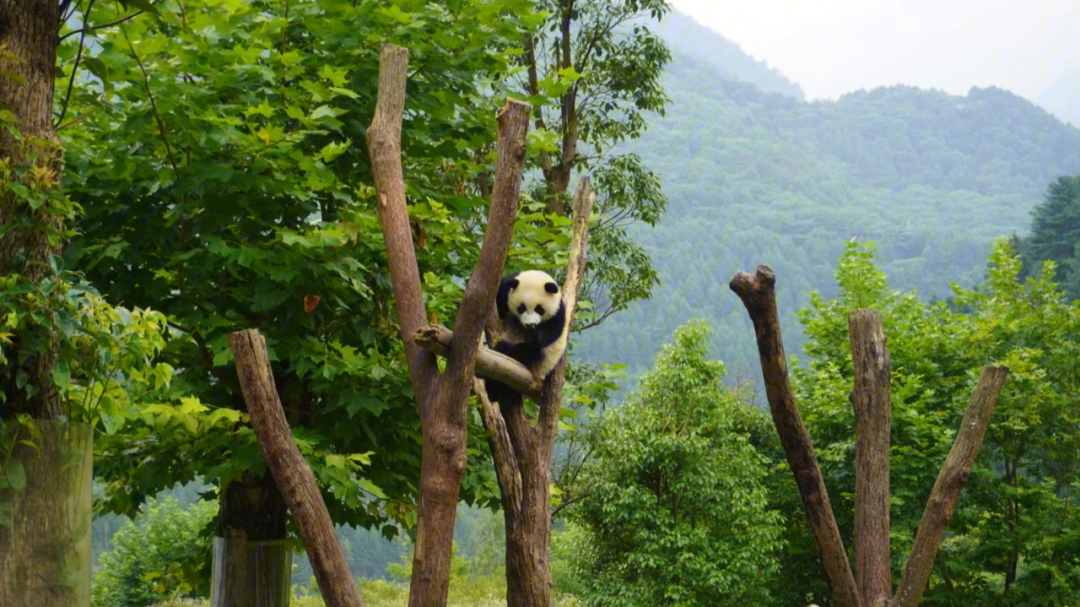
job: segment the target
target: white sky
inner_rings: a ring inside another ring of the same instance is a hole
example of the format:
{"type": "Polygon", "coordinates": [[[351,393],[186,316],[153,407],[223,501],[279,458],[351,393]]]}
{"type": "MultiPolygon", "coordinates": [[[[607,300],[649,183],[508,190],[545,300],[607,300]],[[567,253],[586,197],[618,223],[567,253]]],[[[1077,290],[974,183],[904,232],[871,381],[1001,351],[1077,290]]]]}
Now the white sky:
{"type": "Polygon", "coordinates": [[[1051,84],[1069,89],[1068,103],[1080,104],[1080,0],[670,0],[676,8],[741,46],[745,52],[777,69],[802,86],[808,98],[833,98],[858,89],[900,84],[939,89],[962,96],[973,86],[999,86],[1034,101],[1051,84]]]}

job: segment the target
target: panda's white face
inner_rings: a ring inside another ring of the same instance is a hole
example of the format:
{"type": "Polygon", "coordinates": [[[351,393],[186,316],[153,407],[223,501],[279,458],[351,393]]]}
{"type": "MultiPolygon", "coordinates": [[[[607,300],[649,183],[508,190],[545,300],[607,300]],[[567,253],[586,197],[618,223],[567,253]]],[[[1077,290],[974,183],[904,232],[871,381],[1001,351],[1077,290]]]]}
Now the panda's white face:
{"type": "Polygon", "coordinates": [[[557,313],[561,302],[561,297],[558,285],[551,276],[544,272],[537,270],[531,270],[522,272],[516,276],[517,285],[512,288],[508,296],[507,303],[510,312],[515,315],[525,328],[535,328],[543,321],[549,319],[557,313]]]}

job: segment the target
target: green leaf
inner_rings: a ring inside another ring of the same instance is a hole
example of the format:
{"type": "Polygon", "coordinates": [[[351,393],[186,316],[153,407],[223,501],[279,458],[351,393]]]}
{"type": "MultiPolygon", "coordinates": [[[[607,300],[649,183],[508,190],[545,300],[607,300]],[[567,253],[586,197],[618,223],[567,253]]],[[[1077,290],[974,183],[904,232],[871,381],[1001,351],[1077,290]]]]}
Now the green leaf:
{"type": "Polygon", "coordinates": [[[11,487],[18,492],[22,492],[26,485],[26,472],[22,463],[15,459],[13,459],[8,462],[6,477],[11,487]]]}

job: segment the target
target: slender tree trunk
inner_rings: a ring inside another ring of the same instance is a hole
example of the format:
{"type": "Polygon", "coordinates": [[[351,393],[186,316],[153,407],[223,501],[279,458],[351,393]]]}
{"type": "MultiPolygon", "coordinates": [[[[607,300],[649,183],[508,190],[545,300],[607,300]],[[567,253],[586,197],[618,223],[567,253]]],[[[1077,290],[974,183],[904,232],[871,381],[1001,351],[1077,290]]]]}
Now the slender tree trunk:
{"type": "Polygon", "coordinates": [[[366,134],[377,194],[377,209],[384,236],[407,359],[420,413],[423,441],[417,527],[408,607],[444,607],[448,590],[455,513],[466,462],[468,404],[480,340],[502,275],[515,221],[526,153],[525,142],[531,108],[527,103],[509,99],[498,114],[497,163],[488,220],[476,268],[468,282],[455,322],[455,333],[450,345],[445,373],[439,375],[434,356],[419,346],[414,338],[426,318],[405,198],[400,143],[408,67],[408,50],[387,44],[381,50],[378,98],[372,123],[366,134]]]}
{"type": "Polygon", "coordinates": [[[901,579],[892,602],[891,607],[916,607],[925,591],[937,553],[961,492],[967,481],[979,451],[995,405],[1009,370],[1003,366],[986,366],[972,395],[949,453],[929,497],[901,579]]]}
{"type": "MultiPolygon", "coordinates": [[[[20,275],[28,282],[39,283],[48,275],[51,257],[59,253],[64,215],[48,198],[37,210],[32,209],[6,186],[15,179],[13,168],[29,164],[36,168],[32,183],[26,183],[34,196],[59,195],[62,153],[52,121],[54,75],[60,15],[58,0],[0,0],[0,48],[10,55],[0,54],[0,110],[11,112],[17,119],[15,126],[24,138],[18,142],[7,130],[0,129],[0,224],[6,231],[0,238],[0,276],[20,275]]],[[[59,395],[50,377],[59,347],[59,336],[48,326],[42,326],[37,335],[16,335],[8,351],[14,353],[0,380],[0,386],[7,398],[0,406],[0,415],[24,412],[40,418],[50,418],[61,414],[59,395]]]]}

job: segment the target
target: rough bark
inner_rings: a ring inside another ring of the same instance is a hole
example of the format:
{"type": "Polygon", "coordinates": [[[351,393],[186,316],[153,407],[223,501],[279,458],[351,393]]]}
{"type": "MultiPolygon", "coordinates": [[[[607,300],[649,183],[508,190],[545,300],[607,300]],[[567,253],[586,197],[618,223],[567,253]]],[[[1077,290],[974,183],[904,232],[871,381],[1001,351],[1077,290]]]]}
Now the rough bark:
{"type": "MultiPolygon", "coordinates": [[[[550,607],[553,603],[549,553],[551,525],[550,500],[550,475],[565,372],[565,357],[553,371],[540,394],[526,393],[540,404],[540,416],[534,425],[519,407],[504,418],[500,409],[489,401],[483,383],[477,379],[473,387],[481,404],[481,415],[488,432],[502,497],[506,533],[507,595],[508,607],[550,607]]],[[[576,191],[574,209],[574,232],[566,281],[563,286],[563,298],[568,311],[566,330],[570,330],[586,263],[588,222],[594,197],[589,189],[589,177],[583,177],[576,191]]],[[[529,372],[518,362],[482,348],[477,358],[477,370],[494,377],[521,391],[533,388],[529,372]],[[488,372],[495,369],[502,375],[497,376],[488,372]]],[[[456,338],[454,334],[443,327],[428,327],[422,331],[418,344],[446,357],[446,344],[456,338]]]]}
{"type": "Polygon", "coordinates": [[[834,604],[838,607],[859,607],[859,596],[812,445],[797,407],[787,370],[786,357],[782,341],[775,298],[775,274],[767,266],[759,265],[755,275],[738,272],[728,285],[742,300],[754,325],[759,354],[770,411],[789,465],[794,475],[819,552],[826,579],[831,589],[834,604]]]}
{"type": "Polygon", "coordinates": [[[487,228],[477,264],[464,293],[457,317],[445,373],[439,379],[434,399],[422,414],[422,436],[421,491],[409,607],[437,607],[445,604],[448,589],[454,522],[460,487],[466,465],[466,435],[468,400],[472,386],[479,341],[500,281],[511,239],[524,167],[525,143],[530,105],[509,99],[498,115],[497,165],[487,228]]]}
{"type": "Polygon", "coordinates": [[[971,397],[953,444],[930,495],[917,531],[915,539],[891,607],[917,607],[924,591],[940,545],[962,490],[967,481],[979,451],[995,405],[1009,370],[1003,366],[986,366],[971,397]]]}
{"type": "Polygon", "coordinates": [[[309,555],[322,596],[328,607],[363,607],[364,604],[336,537],[334,527],[312,471],[295,444],[276,389],[264,339],[256,329],[230,333],[229,338],[248,411],[267,465],[291,512],[309,555]]]}
{"type": "Polygon", "coordinates": [[[439,377],[434,355],[421,348],[412,338],[426,322],[411,234],[409,229],[401,165],[400,132],[407,75],[408,52],[392,45],[384,45],[381,55],[379,89],[375,119],[367,133],[379,209],[407,356],[420,410],[423,442],[418,516],[409,607],[437,607],[445,604],[448,588],[455,512],[466,461],[466,426],[469,394],[472,386],[479,340],[501,277],[512,235],[524,166],[525,140],[531,107],[525,103],[509,99],[498,115],[497,163],[487,226],[477,266],[467,285],[455,323],[455,334],[450,344],[446,373],[439,377]]]}
{"type": "MultiPolygon", "coordinates": [[[[17,439],[9,458],[0,457],[0,475],[7,476],[10,471],[6,466],[19,465],[25,472],[25,486],[22,491],[0,488],[0,504],[11,518],[11,526],[0,525],[0,604],[4,607],[65,607],[90,605],[91,558],[90,531],[92,508],[92,452],[93,429],[88,425],[65,423],[58,421],[39,421],[37,425],[42,435],[35,438],[24,432],[14,437],[10,434],[0,437],[4,441],[17,439]],[[33,439],[34,447],[18,443],[25,439],[33,439]]],[[[7,427],[6,432],[21,431],[16,424],[7,427]]]]}
{"type": "Polygon", "coordinates": [[[248,470],[240,480],[230,482],[222,492],[218,536],[230,541],[225,542],[225,549],[215,561],[215,568],[219,570],[215,581],[213,607],[245,607],[249,605],[272,607],[285,607],[288,603],[287,596],[279,592],[282,587],[288,589],[288,584],[280,578],[289,571],[278,567],[266,567],[251,553],[258,548],[252,542],[286,541],[287,506],[271,474],[260,476],[248,470]]]}
{"type": "Polygon", "coordinates": [[[849,336],[852,352],[854,384],[851,396],[856,423],[855,502],[855,572],[857,586],[865,607],[886,607],[891,596],[889,489],[891,409],[890,392],[891,362],[879,312],[875,310],[854,310],[849,315],[849,336]]]}
{"type": "MultiPolygon", "coordinates": [[[[10,56],[0,55],[0,110],[10,111],[17,119],[15,126],[24,138],[21,142],[5,130],[0,128],[0,175],[16,166],[29,164],[37,171],[36,184],[30,188],[38,194],[59,189],[63,151],[59,144],[52,121],[52,111],[59,22],[59,3],[55,0],[0,0],[0,45],[10,56]]],[[[5,230],[0,239],[0,276],[21,275],[27,282],[38,283],[46,277],[51,256],[59,254],[64,215],[49,199],[36,210],[0,186],[0,224],[5,230]]],[[[62,413],[59,396],[51,377],[59,346],[59,336],[49,327],[41,327],[44,333],[40,344],[16,335],[11,352],[25,351],[25,356],[9,365],[0,379],[0,387],[8,397],[0,407],[0,414],[26,413],[39,418],[52,418],[62,413]],[[22,372],[28,378],[24,387],[15,377],[22,372]],[[36,389],[29,395],[30,386],[36,389]]]]}

